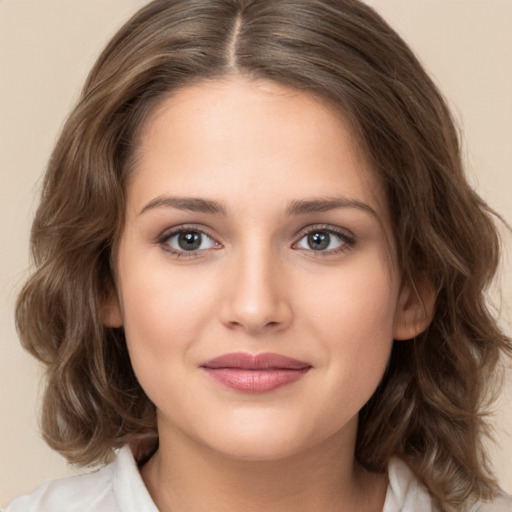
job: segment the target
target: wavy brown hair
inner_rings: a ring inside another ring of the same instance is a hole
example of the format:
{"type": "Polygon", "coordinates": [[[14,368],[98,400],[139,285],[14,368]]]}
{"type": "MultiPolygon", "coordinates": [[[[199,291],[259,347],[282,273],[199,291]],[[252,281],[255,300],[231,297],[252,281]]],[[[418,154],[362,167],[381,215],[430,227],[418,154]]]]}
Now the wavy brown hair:
{"type": "Polygon", "coordinates": [[[236,74],[270,80],[326,98],[338,106],[353,123],[376,172],[385,185],[404,280],[428,279],[437,292],[436,312],[429,329],[414,340],[395,341],[387,372],[377,391],[361,412],[356,452],[359,463],[373,471],[384,471],[391,456],[402,457],[426,486],[443,511],[466,510],[474,501],[491,498],[496,488],[481,440],[486,432],[484,408],[500,354],[511,350],[510,340],[500,331],[486,304],[486,291],[498,267],[499,242],[491,210],[467,184],[461,161],[458,134],[442,96],[405,43],[371,8],[356,0],[156,0],[142,9],[122,27],[100,56],[88,78],[77,105],[66,122],[49,163],[32,232],[31,246],[35,269],[18,298],[16,322],[24,347],[46,365],[47,384],[42,407],[42,431],[47,442],[74,463],[86,466],[108,460],[114,448],[146,438],[157,439],[155,409],[139,385],[132,370],[122,329],[107,329],[103,323],[103,307],[114,285],[111,267],[112,249],[123,226],[125,185],[132,166],[138,131],[155,106],[174,90],[198,82],[236,74]]]}

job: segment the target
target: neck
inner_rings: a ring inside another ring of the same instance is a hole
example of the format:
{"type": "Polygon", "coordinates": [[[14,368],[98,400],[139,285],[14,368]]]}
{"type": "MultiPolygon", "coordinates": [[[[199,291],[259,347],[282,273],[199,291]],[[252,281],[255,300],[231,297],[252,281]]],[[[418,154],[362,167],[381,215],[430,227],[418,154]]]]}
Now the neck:
{"type": "Polygon", "coordinates": [[[273,512],[311,512],[320,510],[328,512],[378,512],[382,510],[387,485],[385,476],[367,472],[354,460],[353,443],[349,443],[351,449],[347,451],[345,442],[335,436],[316,446],[282,459],[257,461],[231,458],[176,433],[172,437],[161,436],[159,449],[141,471],[145,483],[160,512],[221,512],[239,511],[254,512],[267,509],[273,512]]]}

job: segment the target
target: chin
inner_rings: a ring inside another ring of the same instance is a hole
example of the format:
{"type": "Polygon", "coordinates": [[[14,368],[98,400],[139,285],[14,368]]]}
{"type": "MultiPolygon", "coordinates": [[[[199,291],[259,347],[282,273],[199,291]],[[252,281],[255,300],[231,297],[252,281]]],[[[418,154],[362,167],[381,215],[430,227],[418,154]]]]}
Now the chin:
{"type": "Polygon", "coordinates": [[[203,443],[209,445],[212,449],[228,458],[241,461],[275,461],[291,457],[308,449],[323,440],[317,432],[313,435],[309,434],[305,428],[298,427],[296,431],[288,424],[280,424],[276,422],[264,425],[253,422],[242,425],[235,425],[236,428],[221,428],[216,432],[210,432],[209,436],[203,436],[203,443]]]}
{"type": "Polygon", "coordinates": [[[260,462],[281,460],[295,455],[304,449],[301,443],[294,443],[287,439],[275,439],[259,439],[255,440],[243,439],[233,440],[214,447],[219,453],[228,458],[240,461],[260,462]]]}

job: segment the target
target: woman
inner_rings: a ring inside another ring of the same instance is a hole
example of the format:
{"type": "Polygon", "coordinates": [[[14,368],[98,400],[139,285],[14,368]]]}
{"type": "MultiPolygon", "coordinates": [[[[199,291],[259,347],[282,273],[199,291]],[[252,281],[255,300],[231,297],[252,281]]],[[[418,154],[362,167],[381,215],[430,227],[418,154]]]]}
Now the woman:
{"type": "Polygon", "coordinates": [[[95,474],[45,485],[10,505],[10,510],[171,510],[229,509],[411,511],[432,510],[510,510],[512,502],[496,488],[481,443],[485,428],[481,415],[485,389],[502,352],[510,351],[510,343],[486,309],[484,290],[496,271],[499,241],[487,205],[469,188],[463,173],[456,133],[443,99],[405,44],[371,9],[356,1],[272,1],[156,1],[144,8],[120,30],[97,61],[52,156],[33,230],[33,249],[37,268],[18,301],[18,325],[25,347],[49,366],[43,414],[43,431],[49,444],[73,462],[88,466],[110,459],[115,448],[122,448],[114,462],[95,474]]]}

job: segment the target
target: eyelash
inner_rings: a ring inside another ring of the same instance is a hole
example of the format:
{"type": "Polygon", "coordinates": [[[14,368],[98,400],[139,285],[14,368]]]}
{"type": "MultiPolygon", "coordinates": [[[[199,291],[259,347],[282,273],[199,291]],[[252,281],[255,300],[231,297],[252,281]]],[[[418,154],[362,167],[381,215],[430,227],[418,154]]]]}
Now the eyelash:
{"type": "Polygon", "coordinates": [[[298,236],[297,241],[291,246],[294,247],[302,240],[309,235],[320,233],[325,233],[329,235],[333,235],[339,240],[341,244],[339,248],[328,250],[320,250],[316,251],[312,249],[302,249],[298,248],[295,250],[301,250],[314,257],[326,257],[342,253],[347,251],[354,247],[356,242],[354,235],[347,230],[336,226],[328,225],[317,225],[309,226],[303,229],[298,236]]]}
{"type": "Polygon", "coordinates": [[[165,251],[178,258],[182,258],[191,259],[196,257],[200,257],[202,252],[210,249],[202,249],[193,251],[177,250],[173,248],[169,245],[170,240],[181,233],[198,233],[207,237],[213,241],[220,249],[221,244],[215,241],[213,235],[203,228],[199,228],[198,226],[190,225],[182,225],[169,232],[168,231],[164,233],[158,238],[157,242],[165,251]]]}
{"type": "MultiPolygon", "coordinates": [[[[313,225],[305,228],[300,232],[292,246],[293,249],[302,251],[313,257],[326,257],[342,253],[353,248],[356,242],[354,237],[351,233],[344,229],[330,225],[313,225]],[[337,249],[325,250],[303,249],[296,247],[305,237],[317,233],[324,233],[329,235],[333,235],[339,240],[341,244],[337,249]]],[[[201,256],[204,251],[223,247],[220,243],[215,241],[213,235],[203,228],[192,225],[182,225],[170,231],[165,232],[158,238],[157,243],[167,252],[178,258],[185,258],[190,259],[201,256]],[[169,241],[181,233],[198,233],[209,238],[218,247],[191,251],[181,250],[176,250],[169,245],[169,241]]]]}

